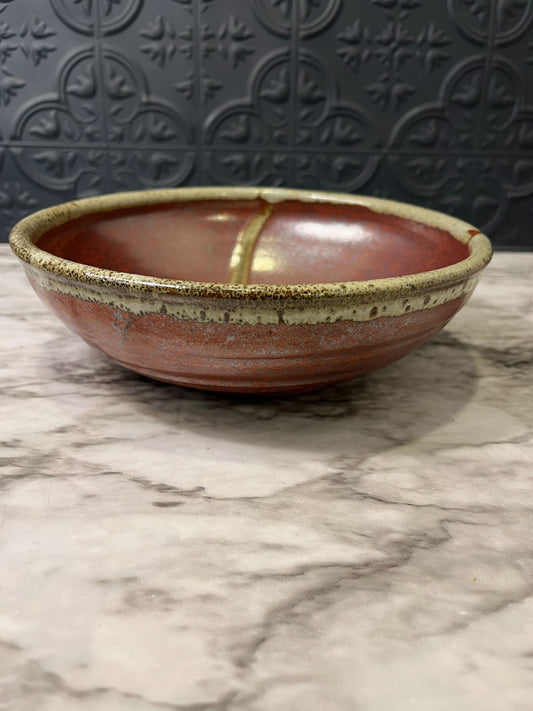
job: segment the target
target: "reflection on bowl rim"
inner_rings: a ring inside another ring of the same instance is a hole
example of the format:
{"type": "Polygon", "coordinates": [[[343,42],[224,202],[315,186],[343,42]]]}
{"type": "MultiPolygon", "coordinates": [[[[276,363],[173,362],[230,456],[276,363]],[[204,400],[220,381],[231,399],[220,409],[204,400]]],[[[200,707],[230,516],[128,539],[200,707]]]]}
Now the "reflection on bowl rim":
{"type": "Polygon", "coordinates": [[[199,296],[211,298],[231,298],[269,300],[292,299],[310,299],[356,295],[363,301],[379,298],[385,299],[416,291],[429,291],[459,283],[476,275],[487,265],[493,255],[489,239],[469,223],[436,211],[392,200],[341,193],[283,188],[241,187],[214,187],[176,188],[117,193],[87,198],[65,203],[36,212],[20,221],[13,229],[10,236],[10,244],[15,254],[23,261],[35,268],[68,280],[74,279],[91,286],[126,288],[130,292],[177,293],[181,296],[199,296]],[[288,200],[362,206],[378,213],[393,215],[447,231],[456,239],[469,247],[470,255],[455,264],[420,273],[363,281],[279,285],[216,283],[166,279],[146,275],[120,272],[94,267],[55,256],[37,247],[35,243],[45,232],[75,219],[93,214],[176,202],[218,200],[249,200],[260,199],[272,203],[288,200]]]}

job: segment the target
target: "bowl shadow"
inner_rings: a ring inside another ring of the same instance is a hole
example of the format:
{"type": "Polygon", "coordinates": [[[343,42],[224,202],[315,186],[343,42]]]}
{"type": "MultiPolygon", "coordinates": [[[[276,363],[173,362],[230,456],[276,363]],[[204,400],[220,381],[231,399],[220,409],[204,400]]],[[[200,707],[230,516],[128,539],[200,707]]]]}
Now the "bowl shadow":
{"type": "MultiPolygon", "coordinates": [[[[307,394],[279,397],[237,396],[192,390],[151,380],[109,363],[114,372],[110,384],[115,394],[128,402],[128,406],[145,418],[158,420],[167,428],[178,428],[204,434],[206,438],[222,439],[260,448],[270,447],[320,453],[369,456],[394,446],[402,446],[422,439],[436,429],[453,420],[473,397],[478,385],[476,365],[471,348],[455,336],[442,331],[428,343],[399,361],[373,374],[350,382],[307,394]]],[[[104,359],[95,353],[93,358],[104,359]]]]}

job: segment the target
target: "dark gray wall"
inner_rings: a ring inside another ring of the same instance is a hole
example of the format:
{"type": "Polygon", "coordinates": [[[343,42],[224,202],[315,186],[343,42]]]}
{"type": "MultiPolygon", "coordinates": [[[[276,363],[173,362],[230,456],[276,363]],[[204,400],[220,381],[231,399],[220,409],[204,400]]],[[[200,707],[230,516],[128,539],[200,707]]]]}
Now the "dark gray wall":
{"type": "Polygon", "coordinates": [[[485,229],[498,246],[527,248],[533,245],[533,0],[38,0],[0,0],[0,97],[1,139],[0,216],[3,239],[14,222],[34,209],[77,197],[103,192],[192,184],[269,184],[313,187],[393,197],[452,212],[485,229]]]}

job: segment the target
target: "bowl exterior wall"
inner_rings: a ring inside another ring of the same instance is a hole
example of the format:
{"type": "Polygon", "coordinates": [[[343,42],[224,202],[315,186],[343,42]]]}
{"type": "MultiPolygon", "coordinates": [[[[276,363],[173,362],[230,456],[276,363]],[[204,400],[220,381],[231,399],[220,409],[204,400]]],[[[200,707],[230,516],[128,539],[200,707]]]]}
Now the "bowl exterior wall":
{"type": "MultiPolygon", "coordinates": [[[[164,312],[133,313],[120,307],[120,294],[116,295],[116,305],[57,292],[44,286],[28,273],[29,280],[40,298],[75,332],[89,344],[118,363],[138,373],[170,383],[209,390],[248,393],[300,392],[315,389],[370,373],[402,357],[440,331],[467,300],[471,292],[459,290],[458,298],[421,310],[363,320],[337,320],[334,305],[321,323],[286,324],[280,314],[280,323],[229,323],[186,319],[164,312]]],[[[195,311],[202,313],[202,297],[195,297],[195,311]]],[[[205,298],[205,311],[213,313],[213,301],[205,298]]],[[[225,313],[228,306],[221,300],[215,307],[225,313]]]]}

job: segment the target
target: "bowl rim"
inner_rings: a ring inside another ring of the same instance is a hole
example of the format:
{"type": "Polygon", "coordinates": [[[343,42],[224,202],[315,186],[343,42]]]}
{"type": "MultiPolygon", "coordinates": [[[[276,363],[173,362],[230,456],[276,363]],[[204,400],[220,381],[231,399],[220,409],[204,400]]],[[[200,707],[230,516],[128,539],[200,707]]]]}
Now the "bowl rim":
{"type": "Polygon", "coordinates": [[[85,198],[63,203],[37,211],[18,222],[12,229],[9,240],[11,248],[18,258],[38,271],[45,271],[53,278],[69,281],[76,280],[88,286],[126,288],[130,291],[157,294],[177,293],[182,296],[191,296],[277,300],[284,298],[312,299],[319,297],[359,296],[389,298],[408,291],[428,291],[462,282],[478,274],[492,259],[492,246],[486,235],[469,223],[441,212],[393,200],[346,193],[271,187],[204,186],[198,187],[171,188],[115,193],[85,198]],[[272,204],[289,200],[361,206],[377,213],[392,215],[446,231],[460,242],[468,246],[469,255],[460,261],[437,269],[405,275],[360,281],[302,283],[288,284],[248,284],[175,280],[141,274],[107,270],[58,257],[36,246],[35,242],[47,231],[75,219],[94,214],[139,207],[217,199],[224,200],[247,200],[260,199],[272,204]]]}

